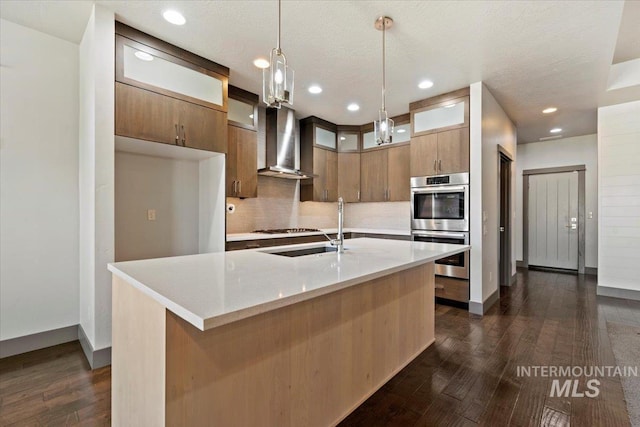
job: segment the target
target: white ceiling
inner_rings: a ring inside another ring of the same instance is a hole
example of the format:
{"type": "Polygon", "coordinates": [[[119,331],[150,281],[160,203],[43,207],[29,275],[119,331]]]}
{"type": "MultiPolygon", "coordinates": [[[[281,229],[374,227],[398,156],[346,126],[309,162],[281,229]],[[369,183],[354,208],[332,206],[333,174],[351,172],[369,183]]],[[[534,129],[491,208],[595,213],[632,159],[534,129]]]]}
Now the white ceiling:
{"type": "MultiPolygon", "coordinates": [[[[373,120],[380,106],[381,78],[381,33],[372,27],[376,17],[384,13],[395,20],[394,27],[387,32],[387,109],[391,115],[406,113],[410,102],[455,90],[478,81],[484,82],[517,125],[519,142],[531,142],[550,135],[549,128],[562,127],[564,137],[596,133],[596,106],[625,100],[629,92],[606,93],[607,78],[614,56],[625,2],[620,1],[350,1],[284,0],[282,6],[282,48],[295,72],[295,108],[299,117],[314,115],[339,124],[362,124],[373,120]],[[306,89],[315,82],[325,89],[321,95],[310,95],[306,89]],[[421,90],[416,85],[423,79],[430,79],[436,84],[431,89],[421,90]],[[549,116],[541,114],[541,109],[552,105],[558,107],[558,112],[549,116]],[[361,104],[360,112],[348,112],[345,106],[353,101],[361,104]]],[[[98,4],[114,11],[118,20],[231,68],[230,84],[261,94],[261,72],[251,64],[254,58],[267,55],[276,42],[277,1],[118,1],[98,0],[98,4]],[[164,21],[160,12],[172,7],[185,15],[188,24],[178,28],[164,21]]],[[[25,1],[1,0],[0,17],[76,42],[80,40],[92,2],[74,1],[25,1]]],[[[625,52],[634,52],[634,42],[640,40],[640,24],[636,8],[628,7],[625,11],[624,30],[625,52]]]]}

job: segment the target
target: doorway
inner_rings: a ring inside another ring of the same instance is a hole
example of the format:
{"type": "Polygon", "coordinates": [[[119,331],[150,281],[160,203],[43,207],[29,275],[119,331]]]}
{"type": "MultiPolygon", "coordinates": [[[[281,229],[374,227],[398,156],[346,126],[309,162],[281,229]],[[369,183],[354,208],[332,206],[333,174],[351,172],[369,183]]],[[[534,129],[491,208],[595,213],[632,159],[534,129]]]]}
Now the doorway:
{"type": "Polygon", "coordinates": [[[510,218],[511,206],[511,171],[513,159],[509,153],[502,147],[498,145],[499,167],[499,201],[500,205],[499,212],[499,267],[499,286],[510,286],[512,283],[511,242],[511,222],[510,218]]]}
{"type": "Polygon", "coordinates": [[[584,230],[585,166],[580,166],[540,169],[523,171],[523,181],[524,187],[523,200],[524,204],[523,209],[524,218],[523,225],[523,254],[526,267],[542,268],[584,274],[584,251],[585,247],[584,230]]]}

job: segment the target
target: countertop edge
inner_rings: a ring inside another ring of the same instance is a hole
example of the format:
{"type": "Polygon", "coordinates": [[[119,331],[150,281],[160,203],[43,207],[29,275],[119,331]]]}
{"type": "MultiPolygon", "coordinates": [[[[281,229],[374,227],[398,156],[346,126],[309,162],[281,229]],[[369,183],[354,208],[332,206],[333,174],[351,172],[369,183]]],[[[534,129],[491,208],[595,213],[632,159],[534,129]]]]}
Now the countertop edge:
{"type": "MultiPolygon", "coordinates": [[[[172,312],[198,329],[204,331],[225,325],[274,310],[302,302],[382,277],[435,261],[435,260],[459,253],[470,249],[469,244],[455,249],[417,260],[413,260],[409,262],[354,278],[327,285],[320,288],[282,298],[264,302],[260,304],[207,318],[203,318],[199,316],[145,285],[133,277],[120,270],[112,263],[108,263],[108,270],[156,301],[172,312]]],[[[305,246],[309,244],[299,244],[294,247],[305,246]]]]}

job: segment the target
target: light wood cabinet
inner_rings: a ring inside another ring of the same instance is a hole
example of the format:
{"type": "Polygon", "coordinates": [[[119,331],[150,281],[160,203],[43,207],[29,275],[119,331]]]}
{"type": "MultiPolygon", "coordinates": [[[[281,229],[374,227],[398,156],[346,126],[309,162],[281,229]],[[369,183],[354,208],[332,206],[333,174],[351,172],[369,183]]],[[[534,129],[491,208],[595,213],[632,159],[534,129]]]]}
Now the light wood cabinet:
{"type": "Polygon", "coordinates": [[[344,202],[356,202],[360,201],[360,177],[361,155],[357,152],[338,152],[338,196],[343,198],[344,202]]]}
{"type": "Polygon", "coordinates": [[[381,149],[361,152],[361,202],[371,202],[386,201],[388,158],[387,149],[381,149]]]}
{"type": "Polygon", "coordinates": [[[300,201],[336,202],[338,198],[338,156],[335,150],[337,146],[337,126],[319,118],[312,116],[300,121],[300,131],[301,141],[300,162],[302,170],[311,170],[316,177],[301,181],[300,201]]]}
{"type": "Polygon", "coordinates": [[[228,150],[226,164],[226,193],[228,197],[251,198],[257,197],[257,132],[239,127],[230,125],[228,128],[228,150]]]}
{"type": "Polygon", "coordinates": [[[157,142],[210,151],[225,153],[227,149],[227,112],[228,68],[183,50],[118,22],[116,26],[116,49],[115,134],[136,139],[157,142]]]}
{"type": "Polygon", "coordinates": [[[115,101],[115,135],[197,149],[220,152],[226,152],[226,114],[222,112],[198,105],[189,103],[139,88],[116,82],[115,101]]]}
{"type": "Polygon", "coordinates": [[[424,176],[453,173],[469,172],[469,128],[459,128],[457,129],[414,137],[411,139],[410,168],[410,176],[424,176]]]}
{"type": "Polygon", "coordinates": [[[406,201],[410,200],[410,175],[409,171],[410,157],[410,145],[407,144],[395,147],[390,147],[386,150],[388,155],[387,168],[387,201],[406,201]]]}
{"type": "Polygon", "coordinates": [[[336,152],[315,147],[313,147],[313,173],[318,176],[312,179],[313,193],[313,201],[329,202],[330,201],[337,201],[338,195],[338,161],[336,152]]]}
{"type": "Polygon", "coordinates": [[[409,166],[410,148],[408,144],[386,147],[379,149],[361,152],[361,202],[402,201],[408,201],[410,197],[410,183],[409,166]]]}
{"type": "Polygon", "coordinates": [[[227,197],[251,198],[257,197],[257,126],[259,97],[255,94],[233,86],[229,86],[228,141],[228,149],[226,161],[226,193],[227,197]]]}

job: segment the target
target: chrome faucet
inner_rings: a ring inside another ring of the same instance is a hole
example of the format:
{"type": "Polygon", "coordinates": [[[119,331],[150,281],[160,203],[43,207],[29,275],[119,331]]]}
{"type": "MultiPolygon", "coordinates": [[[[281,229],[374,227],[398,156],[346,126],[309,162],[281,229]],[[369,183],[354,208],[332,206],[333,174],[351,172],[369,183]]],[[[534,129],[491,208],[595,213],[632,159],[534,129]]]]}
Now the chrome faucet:
{"type": "Polygon", "coordinates": [[[323,233],[327,238],[332,246],[337,246],[337,253],[344,253],[344,235],[343,231],[344,213],[344,202],[342,197],[338,197],[338,231],[335,239],[331,239],[327,234],[323,232],[323,233]]]}
{"type": "Polygon", "coordinates": [[[336,245],[339,253],[344,253],[344,235],[343,231],[344,215],[344,202],[342,197],[338,197],[338,233],[336,239],[336,245]]]}

